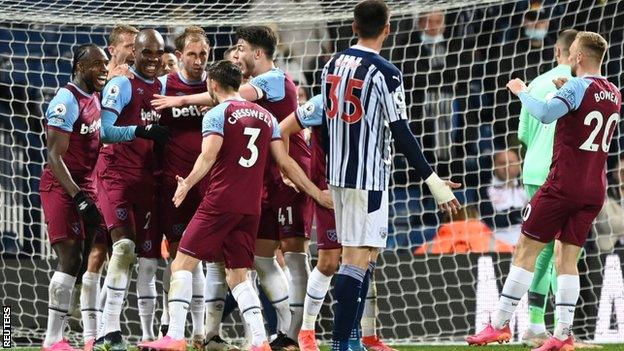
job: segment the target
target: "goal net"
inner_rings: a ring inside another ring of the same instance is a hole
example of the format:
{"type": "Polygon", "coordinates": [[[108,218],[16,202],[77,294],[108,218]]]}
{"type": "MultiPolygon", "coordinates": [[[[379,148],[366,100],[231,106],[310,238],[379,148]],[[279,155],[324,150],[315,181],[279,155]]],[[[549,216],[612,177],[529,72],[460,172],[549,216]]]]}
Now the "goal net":
{"type": "MultiPolygon", "coordinates": [[[[556,66],[554,43],[559,31],[571,28],[600,32],[610,43],[602,71],[617,87],[622,86],[622,51],[624,43],[624,2],[610,0],[452,1],[446,0],[391,0],[391,33],[381,53],[403,71],[411,126],[439,174],[464,184],[456,196],[467,206],[466,219],[447,220],[437,212],[433,198],[409,169],[403,156],[394,156],[387,249],[381,252],[376,277],[378,335],[394,342],[458,342],[488,322],[511,260],[510,246],[518,239],[521,211],[529,199],[520,184],[522,156],[518,135],[520,104],[504,87],[514,76],[528,81],[556,66]]],[[[112,26],[122,23],[158,29],[170,44],[187,24],[205,27],[212,47],[211,59],[218,60],[234,42],[234,29],[241,25],[268,24],[278,32],[280,42],[276,61],[309,95],[319,93],[320,71],[330,55],[354,43],[351,25],[354,0],[292,0],[146,1],[17,0],[0,2],[0,297],[3,306],[11,306],[12,338],[16,345],[39,345],[46,327],[48,284],[56,262],[47,240],[38,188],[45,157],[44,112],[55,91],[70,79],[72,49],[87,42],[105,46],[112,26]]],[[[624,163],[619,160],[624,141],[617,130],[611,144],[608,166],[610,202],[594,227],[579,264],[582,288],[574,328],[575,335],[600,342],[624,342],[624,288],[622,284],[624,163]]],[[[132,284],[123,313],[123,333],[135,342],[140,335],[135,290],[132,284]]],[[[332,299],[329,295],[321,313],[318,337],[326,341],[331,337],[332,299]]],[[[528,326],[527,301],[523,299],[513,320],[516,341],[528,326]]],[[[243,337],[237,313],[224,324],[224,332],[231,338],[243,337]]],[[[73,317],[71,338],[79,339],[81,322],[73,317]]],[[[547,326],[553,329],[552,297],[548,297],[547,326]]],[[[316,246],[313,240],[311,250],[315,258],[316,246]]]]}

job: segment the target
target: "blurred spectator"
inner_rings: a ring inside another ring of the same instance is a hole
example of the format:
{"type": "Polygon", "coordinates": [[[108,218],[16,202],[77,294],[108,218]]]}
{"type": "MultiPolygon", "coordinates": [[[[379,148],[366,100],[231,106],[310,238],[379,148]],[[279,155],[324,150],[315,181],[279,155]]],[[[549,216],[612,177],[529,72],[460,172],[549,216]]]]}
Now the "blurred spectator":
{"type": "Polygon", "coordinates": [[[462,209],[450,218],[447,214],[445,223],[441,225],[436,235],[433,240],[424,244],[415,250],[413,254],[441,254],[462,253],[509,252],[513,252],[513,247],[503,242],[496,239],[491,230],[484,222],[478,219],[479,217],[477,209],[474,205],[469,205],[462,209]]]}
{"type": "Polygon", "coordinates": [[[500,148],[517,146],[514,132],[518,129],[518,118],[521,106],[519,99],[513,99],[505,87],[508,81],[513,78],[520,78],[527,82],[551,69],[554,62],[554,38],[548,32],[550,12],[543,8],[538,11],[533,10],[525,13],[521,26],[509,31],[504,44],[491,46],[488,51],[485,67],[484,91],[489,92],[495,92],[491,96],[491,103],[494,109],[494,133],[496,146],[500,148]]]}
{"type": "Polygon", "coordinates": [[[167,75],[172,71],[176,72],[179,71],[178,59],[174,53],[174,49],[171,47],[166,47],[164,52],[162,56],[162,64],[158,74],[158,76],[167,75]]]}
{"type": "Polygon", "coordinates": [[[511,245],[515,245],[520,235],[522,219],[522,212],[528,201],[528,197],[523,187],[519,178],[521,171],[520,161],[516,152],[512,150],[505,150],[495,153],[494,158],[494,169],[491,184],[486,187],[481,188],[481,201],[480,206],[482,218],[494,231],[496,239],[503,241],[511,245]]]}
{"type": "Polygon", "coordinates": [[[444,37],[445,29],[445,15],[440,10],[421,14],[414,26],[413,31],[406,36],[398,36],[395,50],[392,51],[392,60],[403,70],[405,87],[410,109],[411,125],[416,135],[422,135],[421,142],[428,160],[436,165],[437,171],[442,177],[453,173],[450,169],[450,163],[457,153],[452,144],[458,142],[452,132],[459,122],[454,120],[454,112],[457,96],[467,96],[466,89],[471,54],[469,50],[464,50],[461,39],[448,38],[444,37]],[[459,69],[460,56],[464,69],[459,69]]]}

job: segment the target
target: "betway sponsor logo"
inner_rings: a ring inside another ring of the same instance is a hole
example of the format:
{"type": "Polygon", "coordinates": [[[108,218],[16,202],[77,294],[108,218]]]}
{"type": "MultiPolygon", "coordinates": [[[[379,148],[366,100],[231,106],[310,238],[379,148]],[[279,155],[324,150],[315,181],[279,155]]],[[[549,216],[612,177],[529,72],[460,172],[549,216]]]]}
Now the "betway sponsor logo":
{"type": "Polygon", "coordinates": [[[101,126],[101,120],[99,119],[88,125],[84,123],[82,124],[80,130],[80,134],[91,134],[99,130],[101,126]]]}
{"type": "Polygon", "coordinates": [[[160,118],[161,116],[157,111],[153,110],[146,111],[143,109],[141,109],[141,120],[146,121],[150,121],[157,122],[160,118]]]}
{"type": "Polygon", "coordinates": [[[179,108],[181,107],[172,107],[172,114],[173,118],[186,117],[201,117],[202,115],[200,110],[198,106],[194,105],[190,105],[192,106],[185,107],[179,108]]]}

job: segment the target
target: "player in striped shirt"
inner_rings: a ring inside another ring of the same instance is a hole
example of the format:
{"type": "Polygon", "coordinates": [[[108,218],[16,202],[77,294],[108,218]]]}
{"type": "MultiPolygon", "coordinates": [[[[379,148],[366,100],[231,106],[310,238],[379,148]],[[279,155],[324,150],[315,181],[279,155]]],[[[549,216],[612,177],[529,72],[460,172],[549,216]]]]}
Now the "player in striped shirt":
{"type": "Polygon", "coordinates": [[[386,244],[388,220],[388,186],[391,160],[390,131],[394,137],[396,146],[407,158],[409,163],[425,181],[441,209],[455,213],[460,205],[450,189],[461,185],[440,179],[431,169],[408,126],[405,99],[401,72],[392,64],[378,54],[390,31],[389,9],[382,0],[364,0],[355,7],[352,27],[358,38],[357,44],[340,53],[335,54],[325,66],[322,73],[322,92],[325,109],[329,143],[327,173],[334,202],[337,234],[343,248],[341,265],[336,275],[334,295],[337,301],[334,319],[332,350],[349,350],[349,337],[359,312],[363,308],[368,282],[375,265],[372,259],[386,244]]]}
{"type": "MultiPolygon", "coordinates": [[[[520,115],[520,123],[518,133],[518,137],[523,144],[526,151],[522,176],[525,190],[530,199],[544,183],[548,175],[552,159],[556,121],[551,124],[544,124],[529,114],[526,107],[522,107],[520,115]]],[[[532,347],[539,346],[548,339],[550,335],[546,330],[544,318],[546,305],[551,287],[554,295],[556,288],[556,273],[553,267],[553,258],[554,242],[551,242],[543,249],[536,262],[535,273],[528,295],[529,307],[529,326],[522,339],[524,343],[532,347]]],[[[558,64],[555,68],[535,78],[528,87],[528,93],[537,99],[544,101],[551,99],[557,90],[553,80],[561,78],[572,78],[570,63],[568,59],[570,46],[576,37],[577,31],[572,29],[561,32],[555,47],[555,54],[558,64]]]]}
{"type": "MultiPolygon", "coordinates": [[[[331,279],[338,269],[342,247],[337,238],[334,211],[323,207],[310,200],[308,210],[316,221],[316,233],[318,253],[318,260],[316,266],[309,276],[307,284],[307,292],[304,303],[303,323],[298,336],[298,342],[301,351],[318,351],[315,334],[315,323],[330,285],[331,279]]],[[[326,170],[326,161],[321,128],[324,116],[322,95],[318,94],[301,106],[292,114],[280,123],[282,138],[287,145],[290,135],[298,133],[308,127],[311,131],[311,146],[312,150],[310,179],[321,189],[328,189],[326,170]]],[[[365,302],[363,316],[355,322],[354,331],[351,336],[351,349],[355,351],[361,349],[360,341],[367,350],[376,351],[396,351],[380,340],[376,333],[376,316],[377,304],[374,274],[370,275],[371,280],[365,302]],[[360,336],[360,323],[362,332],[360,336]]]]}

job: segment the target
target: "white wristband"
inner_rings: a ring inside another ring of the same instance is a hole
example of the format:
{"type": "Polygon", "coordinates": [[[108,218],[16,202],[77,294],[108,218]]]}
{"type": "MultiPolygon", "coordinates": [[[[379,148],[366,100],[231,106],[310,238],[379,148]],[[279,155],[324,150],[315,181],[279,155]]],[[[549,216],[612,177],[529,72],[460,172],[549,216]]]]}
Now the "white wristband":
{"type": "Polygon", "coordinates": [[[434,172],[433,172],[425,181],[438,205],[439,204],[446,203],[456,198],[455,197],[450,187],[434,172]]]}

